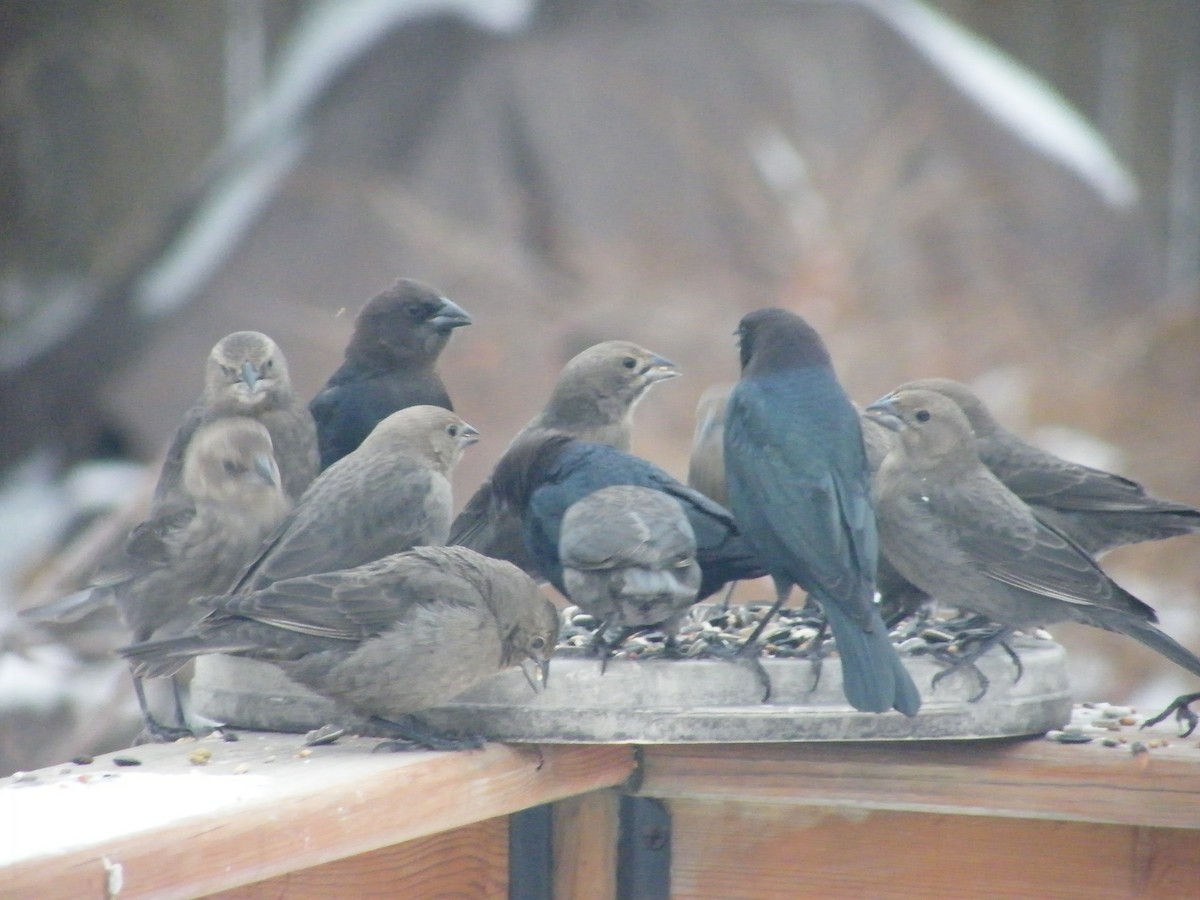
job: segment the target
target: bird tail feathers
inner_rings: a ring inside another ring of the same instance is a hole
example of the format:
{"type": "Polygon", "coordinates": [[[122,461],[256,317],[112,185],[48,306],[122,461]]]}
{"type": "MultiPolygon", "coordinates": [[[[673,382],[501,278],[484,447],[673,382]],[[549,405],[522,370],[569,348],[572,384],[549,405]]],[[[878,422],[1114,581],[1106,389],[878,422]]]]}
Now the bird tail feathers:
{"type": "Polygon", "coordinates": [[[196,656],[213,653],[227,653],[232,654],[254,650],[254,643],[232,640],[216,640],[206,637],[184,635],[175,637],[132,644],[118,649],[117,653],[129,662],[134,676],[142,678],[164,677],[173,675],[189,661],[196,656]]]}
{"type": "Polygon", "coordinates": [[[1092,609],[1092,616],[1100,626],[1112,631],[1126,634],[1200,678],[1200,658],[1154,625],[1128,614],[1112,610],[1092,609]]]}
{"type": "Polygon", "coordinates": [[[876,609],[872,611],[871,631],[866,631],[834,603],[822,603],[841,658],[843,688],[848,701],[855,709],[868,712],[885,712],[894,708],[909,717],[916,716],[921,704],[919,691],[891,642],[888,631],[876,609]]]}

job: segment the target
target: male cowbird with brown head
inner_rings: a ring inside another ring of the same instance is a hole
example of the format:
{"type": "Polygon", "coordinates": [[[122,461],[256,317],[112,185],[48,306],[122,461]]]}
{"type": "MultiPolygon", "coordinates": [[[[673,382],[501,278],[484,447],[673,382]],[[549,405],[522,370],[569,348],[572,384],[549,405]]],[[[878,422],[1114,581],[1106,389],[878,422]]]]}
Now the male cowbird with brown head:
{"type": "Polygon", "coordinates": [[[600,489],[617,485],[633,485],[658,492],[679,505],[693,530],[697,559],[702,575],[696,599],[704,599],[730,581],[762,576],[763,569],[743,540],[729,511],[686,486],[652,463],[604,444],[579,440],[562,432],[542,431],[527,434],[511,447],[493,473],[494,490],[507,506],[519,513],[524,544],[537,574],[547,579],[561,592],[569,597],[560,550],[564,518],[573,504],[600,489]]]}
{"type": "Polygon", "coordinates": [[[445,703],[484,678],[530,659],[545,672],[557,638],[559,615],[530,578],[514,566],[458,547],[420,547],[349,569],[285,579],[247,594],[200,598],[195,603],[210,614],[180,637],[130,646],[121,651],[143,678],[169,674],[198,654],[226,653],[271,663],[295,680],[369,718],[375,732],[432,749],[460,749],[480,745],[477,738],[455,738],[434,734],[411,714],[445,703]]]}
{"type": "MultiPolygon", "coordinates": [[[[565,593],[578,606],[612,628],[627,631],[656,626],[672,639],[686,611],[695,601],[702,582],[694,531],[679,501],[661,491],[634,485],[615,485],[597,490],[571,504],[562,519],[558,550],[565,593]]],[[[603,642],[602,629],[596,635],[603,642]]]]}
{"type": "Polygon", "coordinates": [[[316,424],[320,450],[320,469],[325,469],[358,447],[378,422],[397,410],[420,405],[432,405],[453,411],[453,405],[435,366],[454,329],[471,323],[471,319],[463,309],[428,286],[404,278],[367,302],[359,313],[341,365],[309,405],[316,424]]]}
{"type": "Polygon", "coordinates": [[[904,577],[929,594],[975,612],[1005,626],[1023,629],[1069,621],[1079,622],[1132,637],[1196,675],[1200,675],[1200,659],[1157,628],[1155,610],[1111,581],[1086,551],[1007,488],[981,460],[969,420],[955,401],[937,392],[901,388],[867,408],[881,422],[899,430],[900,441],[878,472],[876,500],[883,551],[904,577]]]}
{"type": "Polygon", "coordinates": [[[938,377],[910,382],[897,389],[931,390],[952,399],[964,413],[972,429],[979,457],[1004,485],[1024,500],[1043,521],[1055,526],[1094,557],[1123,545],[1200,532],[1200,509],[1151,496],[1140,483],[1118,475],[1068,461],[1028,443],[998,423],[977,395],[962,383],[938,377]]]}
{"type": "Polygon", "coordinates": [[[186,504],[181,482],[184,456],[192,436],[201,425],[230,416],[246,416],[260,421],[270,433],[284,493],[294,502],[318,473],[316,429],[311,415],[293,389],[284,355],[272,339],[259,332],[239,331],[222,338],[212,349],[206,361],[204,388],[200,397],[185,415],[171,442],[154,492],[151,515],[186,504]]]}
{"type": "MultiPolygon", "coordinates": [[[[23,612],[24,616],[42,621],[70,621],[104,604],[113,603],[135,641],[145,641],[155,635],[179,631],[202,614],[188,604],[193,597],[225,589],[257,550],[261,541],[282,518],[291,504],[282,490],[268,431],[260,422],[244,417],[225,417],[199,426],[186,447],[180,489],[187,502],[144,522],[133,529],[121,551],[102,565],[88,590],[54,603],[23,612]]],[[[176,692],[177,729],[156,722],[146,703],[141,681],[135,677],[135,688],[147,733],[158,739],[171,739],[186,734],[183,712],[176,692]]]]}
{"type": "MultiPolygon", "coordinates": [[[[725,427],[725,462],[731,509],[746,539],[775,581],[778,610],[795,584],[801,586],[826,614],[841,658],[844,691],[852,707],[863,711],[884,712],[894,708],[911,717],[919,711],[920,695],[893,646],[874,600],[878,544],[867,460],[858,413],[838,381],[822,339],[798,314],[770,307],[746,315],[738,326],[742,375],[730,396],[725,427]]],[[[746,647],[756,653],[753,635],[746,647]]]]}
{"type": "Polygon", "coordinates": [[[286,578],[350,568],[417,546],[444,544],[452,515],[452,490],[449,478],[465,447],[478,440],[478,432],[453,412],[434,406],[415,406],[396,412],[381,421],[357,449],[320,474],[286,518],[264,542],[259,553],[230,589],[244,594],[286,578]]]}
{"type": "MultiPolygon", "coordinates": [[[[626,452],[630,447],[634,409],[649,387],[679,374],[678,368],[669,360],[628,341],[607,341],[592,346],[572,358],[563,369],[543,410],[524,426],[510,445],[509,450],[525,435],[537,431],[556,430],[584,440],[609,445],[626,452]]],[[[527,570],[532,564],[522,544],[519,513],[506,506],[493,490],[493,478],[489,477],[468,501],[453,523],[450,543],[467,546],[493,557],[507,559],[527,570]]]]}

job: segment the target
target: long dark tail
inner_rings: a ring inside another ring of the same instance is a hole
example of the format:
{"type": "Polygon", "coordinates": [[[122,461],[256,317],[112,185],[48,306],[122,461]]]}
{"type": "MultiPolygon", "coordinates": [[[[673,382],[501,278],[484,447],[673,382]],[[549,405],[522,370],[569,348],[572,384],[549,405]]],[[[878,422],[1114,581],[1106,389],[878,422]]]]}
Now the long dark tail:
{"type": "Polygon", "coordinates": [[[1141,619],[1123,612],[1103,609],[1099,610],[1090,610],[1093,624],[1111,631],[1126,634],[1200,678],[1200,658],[1154,625],[1141,619]]]}
{"type": "Polygon", "coordinates": [[[894,708],[907,716],[915,716],[920,708],[922,697],[890,640],[888,631],[878,611],[872,609],[871,631],[866,630],[834,603],[822,600],[821,604],[829,622],[841,659],[843,688],[848,701],[855,709],[868,712],[885,712],[894,708]]]}
{"type": "Polygon", "coordinates": [[[235,654],[252,650],[256,646],[250,641],[222,640],[220,635],[184,636],[137,643],[117,649],[117,653],[129,662],[134,676],[141,678],[165,677],[173,675],[189,661],[197,656],[212,653],[222,653],[235,654]]]}

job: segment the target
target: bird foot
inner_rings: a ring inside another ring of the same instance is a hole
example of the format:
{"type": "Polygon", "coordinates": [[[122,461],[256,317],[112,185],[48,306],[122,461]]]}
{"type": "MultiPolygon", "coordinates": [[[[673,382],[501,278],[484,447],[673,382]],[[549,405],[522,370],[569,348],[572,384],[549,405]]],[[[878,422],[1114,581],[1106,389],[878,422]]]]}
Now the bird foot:
{"type": "Polygon", "coordinates": [[[143,726],[142,730],[133,741],[135,746],[152,743],[171,743],[184,738],[192,739],[196,737],[195,732],[188,728],[163,725],[151,717],[143,719],[143,726]]]}
{"type": "Polygon", "coordinates": [[[1011,628],[988,623],[988,626],[967,629],[959,633],[951,644],[930,651],[935,660],[947,668],[932,677],[931,684],[935,688],[940,681],[957,671],[968,669],[975,675],[979,683],[979,690],[967,700],[973,704],[982,699],[990,687],[990,681],[977,664],[978,660],[995,646],[1000,646],[1016,667],[1015,684],[1023,676],[1023,665],[1018,656],[1006,640],[1013,633],[1011,628]]]}
{"type": "Polygon", "coordinates": [[[1178,696],[1161,712],[1155,716],[1144,721],[1141,726],[1142,729],[1156,725],[1163,721],[1173,713],[1181,728],[1180,737],[1189,737],[1200,724],[1200,715],[1190,710],[1190,704],[1200,699],[1200,692],[1178,696]]]}
{"type": "Polygon", "coordinates": [[[372,729],[388,739],[375,746],[372,752],[395,752],[419,749],[438,751],[456,751],[478,749],[484,745],[486,739],[479,735],[453,736],[438,734],[414,717],[406,716],[401,721],[372,717],[370,722],[372,729]]]}

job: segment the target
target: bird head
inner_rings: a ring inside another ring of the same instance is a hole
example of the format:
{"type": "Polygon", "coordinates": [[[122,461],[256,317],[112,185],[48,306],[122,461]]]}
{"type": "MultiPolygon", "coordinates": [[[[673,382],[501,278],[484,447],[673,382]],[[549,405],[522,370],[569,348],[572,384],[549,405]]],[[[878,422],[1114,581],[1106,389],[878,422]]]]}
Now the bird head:
{"type": "Polygon", "coordinates": [[[206,370],[205,393],[207,404],[211,408],[229,407],[247,409],[259,406],[280,395],[281,391],[291,387],[285,359],[275,342],[263,333],[246,331],[230,334],[217,343],[210,353],[206,370]]]}
{"type": "Polygon", "coordinates": [[[900,444],[912,465],[944,468],[949,465],[966,464],[978,461],[972,429],[964,413],[954,401],[942,394],[929,390],[902,388],[887,395],[866,408],[865,415],[882,425],[899,433],[900,444]]]}

